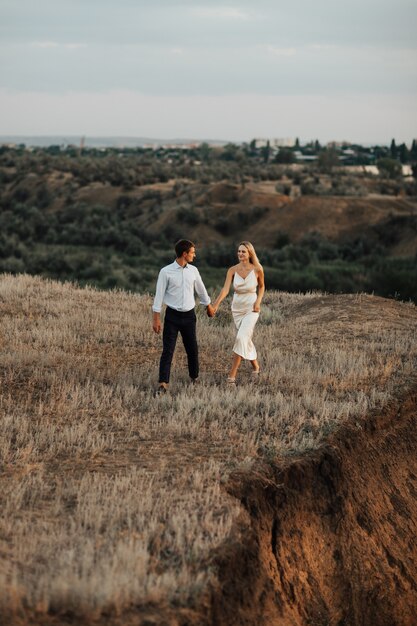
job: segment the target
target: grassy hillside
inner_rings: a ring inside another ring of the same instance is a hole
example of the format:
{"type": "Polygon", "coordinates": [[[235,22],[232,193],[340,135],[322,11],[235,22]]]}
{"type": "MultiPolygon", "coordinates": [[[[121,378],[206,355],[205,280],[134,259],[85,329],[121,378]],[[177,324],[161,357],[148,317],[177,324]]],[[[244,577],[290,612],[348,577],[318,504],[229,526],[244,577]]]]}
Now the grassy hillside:
{"type": "Polygon", "coordinates": [[[171,394],[156,399],[153,395],[161,344],[151,330],[150,297],[116,291],[102,292],[44,280],[38,277],[4,275],[0,277],[1,408],[0,449],[0,617],[8,623],[57,623],[61,620],[122,620],[126,611],[173,610],[187,624],[186,613],[209,601],[210,593],[219,586],[217,556],[226,553],[238,540],[247,514],[239,500],[228,493],[229,477],[239,471],[254,479],[261,465],[308,457],[346,423],[360,425],[372,411],[380,411],[414,384],[417,361],[417,315],[415,306],[364,295],[339,296],[267,292],[255,336],[263,372],[258,384],[251,383],[249,370],[242,368],[236,391],[225,386],[234,334],[227,302],[212,321],[199,312],[198,324],[202,371],[200,387],[189,386],[182,346],[177,349],[171,394]]]}

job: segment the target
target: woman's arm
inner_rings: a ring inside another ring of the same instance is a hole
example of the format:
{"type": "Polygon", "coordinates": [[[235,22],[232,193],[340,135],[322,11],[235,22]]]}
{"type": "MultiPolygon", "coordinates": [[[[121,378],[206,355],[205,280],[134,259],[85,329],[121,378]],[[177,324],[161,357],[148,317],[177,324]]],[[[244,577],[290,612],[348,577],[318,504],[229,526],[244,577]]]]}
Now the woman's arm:
{"type": "Polygon", "coordinates": [[[232,266],[227,272],[225,281],[224,285],[215,301],[213,305],[214,310],[217,311],[220,304],[229,293],[235,270],[232,266]]]}
{"type": "Polygon", "coordinates": [[[254,304],[253,309],[254,312],[259,312],[262,299],[264,295],[265,290],[264,273],[262,268],[260,268],[257,273],[258,288],[257,297],[257,298],[254,304]]]}

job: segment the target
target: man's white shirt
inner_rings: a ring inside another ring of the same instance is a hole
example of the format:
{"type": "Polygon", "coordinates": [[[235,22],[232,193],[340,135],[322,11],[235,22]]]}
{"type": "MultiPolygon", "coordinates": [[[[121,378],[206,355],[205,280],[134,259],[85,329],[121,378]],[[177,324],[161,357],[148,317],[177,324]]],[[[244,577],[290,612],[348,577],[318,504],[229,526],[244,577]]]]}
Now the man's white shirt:
{"type": "Polygon", "coordinates": [[[198,270],[194,265],[186,264],[183,268],[176,261],[162,268],[159,273],[154,301],[152,308],[154,312],[161,312],[162,306],[164,304],[173,309],[183,312],[189,311],[195,307],[195,291],[199,297],[200,303],[206,306],[211,302],[198,270]]]}

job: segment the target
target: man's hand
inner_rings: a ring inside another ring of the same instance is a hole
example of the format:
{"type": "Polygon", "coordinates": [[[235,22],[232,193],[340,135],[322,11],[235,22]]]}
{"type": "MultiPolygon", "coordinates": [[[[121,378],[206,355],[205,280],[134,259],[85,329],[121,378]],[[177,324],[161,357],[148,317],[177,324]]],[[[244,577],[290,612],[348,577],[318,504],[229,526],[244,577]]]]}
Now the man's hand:
{"type": "Polygon", "coordinates": [[[158,334],[160,334],[161,330],[161,325],[160,314],[155,312],[153,314],[153,331],[158,334]]]}
{"type": "Polygon", "coordinates": [[[209,318],[214,317],[215,313],[215,310],[211,304],[209,304],[208,306],[207,304],[206,311],[209,318]]]}

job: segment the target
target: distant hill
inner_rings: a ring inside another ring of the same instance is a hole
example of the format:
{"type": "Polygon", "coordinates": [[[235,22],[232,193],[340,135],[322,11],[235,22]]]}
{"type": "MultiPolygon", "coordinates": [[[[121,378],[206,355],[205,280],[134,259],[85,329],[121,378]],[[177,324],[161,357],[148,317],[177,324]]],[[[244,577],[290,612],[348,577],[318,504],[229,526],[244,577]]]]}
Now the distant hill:
{"type": "MultiPolygon", "coordinates": [[[[174,238],[183,231],[201,247],[221,242],[232,243],[239,239],[251,239],[256,246],[275,249],[280,236],[285,235],[290,243],[298,243],[305,235],[318,232],[323,238],[339,243],[362,236],[370,239],[372,243],[382,242],[392,256],[414,256],[417,252],[417,202],[412,198],[390,197],[372,194],[364,197],[346,196],[304,196],[292,198],[276,191],[275,181],[253,182],[242,186],[227,182],[203,184],[187,180],[172,180],[167,182],[140,186],[126,191],[122,187],[99,182],[73,186],[71,193],[71,202],[89,205],[100,205],[115,209],[123,202],[128,203],[130,219],[134,220],[144,233],[154,237],[171,230],[174,238]]],[[[71,182],[70,176],[58,177],[52,172],[47,180],[32,173],[25,181],[25,189],[31,190],[34,200],[39,186],[45,181],[53,194],[53,202],[47,210],[59,211],[65,208],[66,196],[64,191],[71,182]]]]}
{"type": "MultiPolygon", "coordinates": [[[[119,136],[107,136],[95,137],[85,136],[84,143],[85,147],[98,148],[103,148],[107,147],[116,148],[131,148],[148,146],[171,145],[185,145],[207,143],[210,145],[225,145],[228,141],[221,140],[186,138],[170,138],[166,139],[162,138],[119,136]]],[[[0,136],[0,144],[24,144],[29,147],[48,147],[54,145],[74,145],[79,146],[83,135],[63,135],[28,136],[26,135],[4,135],[0,136]]]]}
{"type": "Polygon", "coordinates": [[[417,199],[413,183],[381,178],[343,168],[334,173],[295,164],[291,167],[224,160],[216,149],[192,159],[181,150],[169,150],[160,158],[152,152],[99,152],[19,150],[3,148],[0,158],[0,272],[40,274],[63,280],[76,280],[103,288],[117,287],[141,292],[153,290],[158,267],[172,259],[174,241],[185,237],[195,241],[198,249],[197,263],[203,268],[207,286],[214,289],[223,281],[224,269],[236,260],[236,244],[243,240],[251,240],[257,247],[269,287],[288,291],[365,292],[417,302],[417,199]]]}
{"type": "Polygon", "coordinates": [[[244,188],[228,183],[216,183],[203,188],[195,186],[193,202],[194,219],[180,207],[172,210],[163,211],[158,218],[149,228],[154,233],[168,224],[188,222],[188,232],[203,245],[221,240],[233,242],[238,238],[250,238],[256,246],[274,248],[280,235],[286,234],[290,242],[299,242],[306,234],[317,233],[329,240],[339,242],[364,235],[376,242],[381,238],[386,240],[390,253],[399,256],[411,256],[417,254],[417,203],[406,198],[369,197],[305,196],[292,199],[276,191],[274,182],[264,183],[250,183],[244,188]],[[392,227],[394,221],[396,225],[395,237],[392,227]],[[222,222],[227,213],[227,224],[222,222]],[[388,227],[391,236],[385,235],[388,227]]]}

